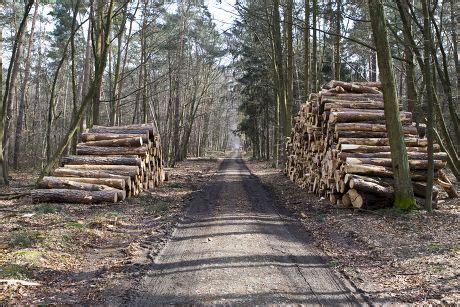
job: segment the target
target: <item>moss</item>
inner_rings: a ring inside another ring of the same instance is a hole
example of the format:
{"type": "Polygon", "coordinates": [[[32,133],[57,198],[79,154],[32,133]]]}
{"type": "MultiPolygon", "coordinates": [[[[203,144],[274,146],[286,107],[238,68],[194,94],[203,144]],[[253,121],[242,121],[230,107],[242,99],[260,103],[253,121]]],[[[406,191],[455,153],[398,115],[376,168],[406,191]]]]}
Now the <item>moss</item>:
{"type": "Polygon", "coordinates": [[[56,213],[62,210],[61,206],[54,204],[46,203],[42,203],[34,208],[34,210],[35,212],[43,214],[56,213]]]}
{"type": "Polygon", "coordinates": [[[42,235],[37,231],[15,231],[10,234],[10,246],[14,248],[15,247],[19,247],[26,248],[30,247],[43,239],[42,235]]]}
{"type": "Polygon", "coordinates": [[[7,264],[0,266],[0,276],[5,277],[17,277],[27,272],[27,268],[24,266],[14,263],[9,263],[11,264],[7,264]]]}
{"type": "Polygon", "coordinates": [[[161,200],[157,200],[157,201],[146,204],[145,212],[149,214],[152,214],[157,215],[162,213],[168,210],[169,208],[169,203],[161,200]]]}
{"type": "Polygon", "coordinates": [[[181,184],[177,182],[174,182],[170,184],[167,186],[170,188],[176,189],[177,188],[182,188],[182,185],[181,184]]]}
{"type": "Polygon", "coordinates": [[[444,245],[440,243],[434,242],[429,242],[426,246],[427,251],[433,253],[439,252],[447,249],[447,246],[444,245]]]}
{"type": "Polygon", "coordinates": [[[83,228],[85,227],[85,223],[81,221],[68,221],[67,223],[66,221],[65,227],[68,228],[83,228]]]}
{"type": "Polygon", "coordinates": [[[405,211],[409,211],[417,209],[419,209],[419,207],[416,203],[416,201],[414,197],[410,197],[406,196],[404,197],[397,195],[395,197],[394,207],[399,210],[405,211]]]}

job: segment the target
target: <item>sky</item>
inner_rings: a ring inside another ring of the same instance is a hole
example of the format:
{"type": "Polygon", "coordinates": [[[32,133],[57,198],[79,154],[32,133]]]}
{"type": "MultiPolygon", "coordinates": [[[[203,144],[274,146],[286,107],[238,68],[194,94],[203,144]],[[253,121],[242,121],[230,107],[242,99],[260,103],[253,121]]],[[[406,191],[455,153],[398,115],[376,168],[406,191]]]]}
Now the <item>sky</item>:
{"type": "MultiPolygon", "coordinates": [[[[207,5],[219,32],[222,33],[226,31],[231,27],[233,22],[236,17],[236,11],[233,6],[235,5],[236,0],[204,0],[207,5]]],[[[6,65],[9,60],[10,53],[4,49],[2,54],[3,60],[3,64],[6,65]]],[[[3,33],[3,38],[7,37],[12,33],[8,33],[5,29],[0,29],[3,33]]],[[[44,10],[44,15],[51,9],[47,6],[44,10]]],[[[50,23],[47,27],[51,27],[50,23]]]]}
{"type": "Polygon", "coordinates": [[[220,0],[222,1],[214,0],[207,0],[205,1],[208,6],[210,12],[220,32],[223,32],[230,28],[235,17],[236,11],[233,6],[236,0],[220,0]]]}

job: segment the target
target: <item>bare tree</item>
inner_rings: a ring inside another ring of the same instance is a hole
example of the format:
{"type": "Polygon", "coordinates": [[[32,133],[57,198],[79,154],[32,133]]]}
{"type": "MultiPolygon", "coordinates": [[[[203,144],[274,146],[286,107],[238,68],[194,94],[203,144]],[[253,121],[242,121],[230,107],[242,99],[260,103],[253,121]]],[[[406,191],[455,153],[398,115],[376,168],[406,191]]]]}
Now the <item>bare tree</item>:
{"type": "Polygon", "coordinates": [[[384,103],[384,110],[388,136],[390,144],[394,181],[395,199],[394,207],[405,210],[414,208],[416,204],[411,181],[409,165],[400,116],[396,87],[393,72],[393,62],[388,41],[386,22],[382,0],[368,0],[371,18],[371,22],[374,42],[377,50],[379,71],[383,89],[384,103]]]}

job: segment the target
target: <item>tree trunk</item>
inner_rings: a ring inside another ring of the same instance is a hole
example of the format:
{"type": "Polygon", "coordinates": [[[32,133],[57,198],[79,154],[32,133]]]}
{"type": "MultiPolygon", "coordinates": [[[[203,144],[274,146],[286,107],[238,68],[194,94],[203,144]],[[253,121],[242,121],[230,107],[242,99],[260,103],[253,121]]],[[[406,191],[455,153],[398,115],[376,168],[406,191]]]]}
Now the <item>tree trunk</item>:
{"type": "Polygon", "coordinates": [[[148,151],[148,146],[144,145],[140,147],[106,147],[90,146],[86,146],[78,143],[77,148],[77,154],[80,155],[135,155],[146,156],[148,151]]]}
{"type": "Polygon", "coordinates": [[[373,33],[374,43],[376,47],[378,55],[378,64],[381,77],[385,107],[385,119],[390,142],[390,149],[392,154],[393,174],[395,181],[395,197],[394,204],[396,208],[407,210],[416,207],[416,201],[413,193],[406,147],[403,138],[403,129],[400,120],[398,101],[393,73],[393,63],[389,46],[383,4],[380,0],[368,0],[371,18],[371,22],[373,33]]]}
{"type": "Polygon", "coordinates": [[[430,7],[429,0],[421,0],[424,19],[424,27],[423,31],[424,45],[424,62],[425,66],[423,70],[426,93],[425,96],[425,100],[427,108],[427,136],[428,144],[427,148],[428,158],[428,164],[427,169],[428,173],[427,178],[427,183],[425,199],[425,207],[428,211],[432,211],[432,197],[434,174],[433,144],[434,133],[433,130],[434,129],[433,124],[435,122],[433,108],[432,76],[433,71],[431,61],[431,25],[429,13],[430,7]]]}
{"type": "Polygon", "coordinates": [[[310,0],[305,0],[305,18],[304,41],[304,101],[307,100],[310,93],[310,36],[309,38],[310,32],[310,0]]]}
{"type": "MultiPolygon", "coordinates": [[[[92,28],[91,18],[88,21],[88,26],[86,46],[85,53],[85,59],[83,73],[83,79],[81,91],[81,101],[83,102],[89,90],[90,86],[89,84],[91,79],[91,61],[92,55],[91,48],[92,42],[91,38],[92,28]]],[[[86,125],[86,112],[85,112],[79,125],[79,129],[80,133],[86,130],[86,125]]]]}
{"type": "Polygon", "coordinates": [[[457,90],[457,94],[456,105],[458,106],[460,103],[459,101],[460,97],[460,61],[458,56],[459,52],[458,47],[458,37],[457,30],[459,29],[460,21],[460,14],[458,1],[450,0],[451,12],[450,10],[451,20],[452,25],[451,28],[452,36],[453,56],[456,69],[457,90]]]}
{"type": "MultiPolygon", "coordinates": [[[[418,104],[418,98],[416,86],[415,71],[414,59],[413,52],[410,46],[411,46],[409,36],[411,35],[404,35],[404,40],[405,44],[404,49],[404,53],[406,61],[405,66],[406,77],[405,79],[406,87],[407,109],[409,112],[413,112],[414,116],[416,122],[419,123],[418,113],[418,109],[416,107],[418,104]]],[[[403,8],[403,12],[409,22],[408,26],[405,30],[411,33],[412,31],[412,24],[410,21],[409,11],[406,0],[400,2],[403,8]]]]}
{"type": "Polygon", "coordinates": [[[38,189],[32,191],[32,200],[34,203],[45,202],[73,203],[88,204],[93,204],[106,202],[111,203],[115,203],[118,201],[117,190],[91,191],[74,190],[66,189],[38,189]]]}
{"type": "Polygon", "coordinates": [[[336,32],[334,48],[335,49],[334,58],[335,60],[334,65],[334,69],[335,79],[337,80],[341,80],[341,33],[342,11],[342,0],[336,0],[336,5],[335,28],[336,32]]]}
{"type": "MultiPolygon", "coordinates": [[[[2,98],[2,104],[0,114],[0,186],[8,184],[8,159],[7,142],[9,137],[8,132],[9,119],[8,118],[11,113],[7,111],[12,108],[12,101],[10,98],[10,93],[15,85],[17,73],[14,77],[13,71],[18,64],[23,34],[25,30],[28,16],[34,2],[33,0],[29,0],[25,5],[24,13],[19,27],[14,40],[10,63],[8,69],[6,81],[5,91],[2,98]]],[[[3,40],[0,36],[0,42],[3,40]]],[[[0,75],[4,72],[0,71],[0,75]]],[[[16,68],[18,71],[19,67],[16,68]]],[[[2,49],[1,45],[0,49],[2,49]]]]}
{"type": "Polygon", "coordinates": [[[91,156],[74,155],[70,156],[66,156],[61,159],[61,163],[69,165],[75,164],[98,165],[135,165],[140,167],[144,166],[142,160],[137,155],[109,156],[91,156]]]}
{"type": "Polygon", "coordinates": [[[181,106],[181,102],[180,98],[181,92],[181,69],[183,65],[184,60],[185,44],[185,34],[187,21],[186,14],[188,14],[189,7],[189,3],[187,3],[187,8],[185,11],[183,7],[183,3],[178,6],[178,8],[181,12],[181,25],[180,36],[178,46],[178,58],[176,71],[175,84],[174,116],[173,139],[173,153],[170,164],[173,168],[175,166],[176,162],[180,160],[180,128],[181,106]]]}
{"type": "Polygon", "coordinates": [[[317,50],[317,23],[318,7],[317,0],[313,0],[313,6],[312,25],[313,29],[312,50],[312,55],[311,76],[311,91],[315,93],[316,92],[318,91],[317,73],[318,69],[317,50]]]}
{"type": "Polygon", "coordinates": [[[20,93],[20,99],[18,107],[18,115],[16,124],[16,128],[14,140],[13,155],[13,167],[18,170],[19,164],[20,142],[23,130],[24,114],[25,109],[27,92],[28,88],[28,84],[30,77],[30,69],[31,63],[30,59],[32,51],[34,33],[37,14],[39,5],[39,1],[37,0],[35,4],[31,27],[28,42],[28,47],[25,62],[24,75],[20,93]]]}
{"type": "Polygon", "coordinates": [[[61,183],[58,182],[65,182],[70,181],[78,183],[107,186],[115,189],[124,190],[125,188],[125,182],[123,179],[101,178],[90,178],[68,177],[59,177],[45,176],[39,184],[39,188],[50,188],[55,187],[61,183]]]}
{"type": "Polygon", "coordinates": [[[273,55],[272,53],[274,68],[275,82],[277,115],[277,132],[275,142],[276,142],[275,146],[277,161],[277,166],[278,164],[279,156],[285,152],[282,150],[284,142],[283,141],[285,133],[286,105],[284,74],[282,50],[282,43],[280,25],[279,0],[273,0],[272,25],[272,41],[273,55]]]}
{"type": "Polygon", "coordinates": [[[52,170],[57,163],[59,158],[62,154],[77,130],[86,110],[88,104],[97,93],[97,84],[101,83],[106,64],[108,51],[111,41],[109,40],[112,23],[114,0],[111,0],[109,4],[104,27],[104,36],[103,43],[104,47],[102,50],[101,57],[94,60],[99,62],[98,68],[95,72],[95,78],[93,83],[92,81],[90,88],[83,101],[78,111],[78,112],[70,126],[70,128],[52,158],[43,169],[37,181],[39,181],[52,170]]]}
{"type": "Polygon", "coordinates": [[[286,101],[285,99],[286,109],[284,123],[284,138],[288,137],[291,133],[292,123],[292,112],[294,96],[293,69],[294,70],[293,32],[293,0],[286,0],[285,18],[286,36],[287,55],[286,76],[286,101]]]}

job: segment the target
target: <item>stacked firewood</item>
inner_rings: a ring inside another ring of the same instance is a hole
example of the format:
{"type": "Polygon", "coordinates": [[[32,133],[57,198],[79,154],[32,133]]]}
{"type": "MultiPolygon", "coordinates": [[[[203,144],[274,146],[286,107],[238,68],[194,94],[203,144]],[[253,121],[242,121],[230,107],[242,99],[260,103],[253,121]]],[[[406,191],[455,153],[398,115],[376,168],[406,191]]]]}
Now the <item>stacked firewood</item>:
{"type": "MultiPolygon", "coordinates": [[[[327,198],[338,207],[373,208],[391,206],[394,194],[392,164],[389,142],[385,123],[383,99],[379,83],[348,83],[337,81],[330,81],[319,93],[310,95],[309,100],[301,106],[299,113],[295,118],[291,135],[286,144],[287,153],[286,174],[303,189],[327,198]]],[[[415,126],[411,113],[401,111],[400,116],[409,158],[410,170],[415,194],[419,201],[423,203],[427,176],[427,142],[423,125],[415,126]]],[[[434,164],[436,178],[443,187],[449,188],[450,184],[442,171],[446,164],[447,154],[440,151],[439,145],[435,145],[434,164]]],[[[433,196],[436,203],[439,188],[434,187],[433,196]]]]}
{"type": "Polygon", "coordinates": [[[81,143],[77,144],[76,155],[65,156],[61,160],[61,166],[54,170],[54,176],[46,176],[38,185],[38,189],[32,192],[33,202],[64,202],[87,203],[114,202],[122,201],[127,197],[136,196],[143,190],[147,190],[159,185],[164,179],[164,173],[160,138],[153,125],[149,124],[134,125],[110,127],[98,126],[86,130],[81,136],[81,143]]]}

